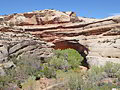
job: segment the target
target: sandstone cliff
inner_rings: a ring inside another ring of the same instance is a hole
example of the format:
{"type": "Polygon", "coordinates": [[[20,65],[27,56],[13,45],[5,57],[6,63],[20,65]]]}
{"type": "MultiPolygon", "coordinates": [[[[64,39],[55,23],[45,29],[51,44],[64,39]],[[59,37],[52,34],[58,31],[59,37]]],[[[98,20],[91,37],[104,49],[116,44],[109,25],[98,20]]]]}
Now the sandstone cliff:
{"type": "Polygon", "coordinates": [[[42,61],[40,62],[44,62],[45,58],[50,57],[52,54],[53,47],[55,49],[61,49],[72,48],[78,51],[84,58],[83,65],[85,64],[89,68],[88,63],[90,66],[95,65],[100,66],[105,64],[108,61],[116,63],[120,63],[120,16],[115,16],[102,19],[98,19],[90,18],[79,17],[73,12],[62,12],[54,10],[49,10],[45,9],[47,10],[36,11],[24,13],[17,13],[9,15],[1,16],[0,17],[0,76],[2,76],[6,74],[4,70],[12,67],[16,67],[16,65],[9,59],[14,56],[19,60],[19,58],[24,57],[30,59],[37,59],[42,61]]]}
{"type": "MultiPolygon", "coordinates": [[[[64,43],[62,43],[62,45],[58,46],[60,44],[56,44],[58,43],[65,40],[74,40],[74,39],[78,40],[79,43],[89,49],[89,53],[87,56],[87,57],[89,64],[96,64],[103,65],[106,61],[110,61],[114,62],[119,63],[120,57],[120,16],[115,16],[102,19],[95,19],[91,18],[77,17],[75,13],[73,12],[62,12],[54,10],[42,10],[40,11],[36,11],[25,13],[14,14],[0,17],[1,29],[1,33],[6,32],[4,33],[8,35],[8,31],[12,31],[18,32],[18,36],[20,34],[19,32],[29,33],[36,36],[36,37],[40,38],[45,41],[50,42],[52,42],[57,45],[57,47],[60,48],[64,47],[64,43]],[[12,28],[12,30],[7,28],[10,27],[12,28]]],[[[15,50],[14,51],[10,49],[10,53],[12,54],[15,50]]],[[[8,52],[6,51],[7,52],[3,51],[8,54],[8,52]]],[[[75,47],[77,49],[75,50],[80,49],[75,47]]],[[[17,35],[16,33],[14,36],[17,35]]],[[[18,48],[17,52],[19,50],[18,48]]],[[[69,49],[69,44],[68,47],[69,49]]]]}
{"type": "Polygon", "coordinates": [[[34,59],[40,60],[44,62],[44,61],[47,57],[51,57],[52,53],[53,48],[52,50],[51,45],[52,44],[47,43],[44,41],[31,35],[28,33],[26,33],[20,30],[16,30],[15,28],[12,28],[8,26],[7,27],[1,26],[0,29],[0,76],[6,75],[5,74],[5,73],[3,69],[4,67],[4,69],[8,69],[12,67],[16,67],[14,63],[10,59],[10,58],[15,57],[19,60],[19,58],[31,59],[35,60],[34,59]]]}

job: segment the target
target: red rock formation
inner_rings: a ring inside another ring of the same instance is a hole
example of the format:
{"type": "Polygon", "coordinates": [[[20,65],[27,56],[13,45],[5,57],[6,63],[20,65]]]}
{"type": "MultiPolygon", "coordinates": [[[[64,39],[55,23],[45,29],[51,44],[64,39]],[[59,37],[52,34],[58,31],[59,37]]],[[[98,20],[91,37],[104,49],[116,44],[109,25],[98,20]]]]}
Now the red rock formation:
{"type": "MultiPolygon", "coordinates": [[[[85,51],[88,51],[84,46],[88,46],[90,50],[88,56],[86,57],[90,57],[90,61],[94,60],[94,61],[101,60],[101,58],[104,58],[104,61],[114,61],[112,60],[113,58],[115,62],[118,62],[118,59],[120,59],[120,48],[119,50],[120,44],[120,16],[116,16],[110,17],[103,19],[97,19],[89,18],[77,17],[74,12],[62,12],[54,10],[40,10],[42,11],[37,11],[20,14],[16,14],[5,16],[3,16],[5,21],[1,21],[4,26],[5,24],[5,27],[9,27],[16,32],[22,32],[29,33],[45,41],[50,42],[54,42],[55,46],[55,49],[61,49],[72,48],[76,50],[81,53],[85,51]],[[67,39],[68,40],[75,39],[79,40],[79,42],[73,43],[73,41],[66,41],[66,37],[67,39]],[[56,42],[56,39],[60,40],[56,42]],[[63,39],[61,42],[61,38],[63,39]],[[107,59],[109,58],[110,60],[107,59]],[[111,51],[112,49],[112,53],[111,51]]],[[[0,29],[4,31],[5,29],[6,28],[2,29],[0,29]]],[[[89,52],[85,53],[87,54],[89,52]]]]}
{"type": "Polygon", "coordinates": [[[68,49],[69,48],[74,49],[79,52],[79,53],[83,55],[84,54],[85,55],[84,58],[89,52],[88,48],[87,48],[79,43],[78,40],[60,40],[62,41],[58,40],[56,41],[57,40],[53,41],[53,42],[55,45],[54,49],[62,49],[60,50],[68,49]]]}

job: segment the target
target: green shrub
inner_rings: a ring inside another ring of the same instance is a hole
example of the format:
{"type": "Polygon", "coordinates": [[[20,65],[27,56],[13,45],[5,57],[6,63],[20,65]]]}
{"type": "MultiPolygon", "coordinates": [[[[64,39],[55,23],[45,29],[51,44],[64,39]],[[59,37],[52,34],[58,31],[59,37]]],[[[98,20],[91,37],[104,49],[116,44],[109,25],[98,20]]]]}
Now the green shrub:
{"type": "Polygon", "coordinates": [[[104,69],[102,67],[92,66],[90,70],[88,70],[87,74],[86,72],[87,75],[88,83],[90,83],[94,85],[97,85],[97,81],[98,82],[104,78],[105,76],[103,72],[104,72],[104,69]]]}
{"type": "Polygon", "coordinates": [[[40,71],[42,67],[41,61],[35,58],[22,57],[21,56],[18,60],[16,56],[12,56],[14,57],[9,57],[9,60],[13,62],[16,66],[17,67],[13,67],[8,69],[4,69],[6,73],[6,76],[10,78],[11,80],[12,81],[8,83],[10,84],[11,83],[15,83],[20,87],[21,87],[21,83],[24,83],[29,77],[34,76],[37,78],[39,77],[40,78],[42,74],[41,73],[40,71]]]}
{"type": "Polygon", "coordinates": [[[77,73],[73,73],[75,74],[71,74],[68,82],[68,86],[70,89],[71,90],[82,90],[84,81],[83,80],[81,75],[77,73]]]}
{"type": "Polygon", "coordinates": [[[36,86],[35,87],[36,80],[35,82],[36,77],[32,76],[28,78],[29,79],[25,81],[22,85],[22,89],[25,90],[35,90],[36,86]]]}
{"type": "Polygon", "coordinates": [[[66,70],[67,68],[67,70],[71,68],[73,69],[79,67],[77,66],[81,65],[81,63],[83,59],[83,58],[76,50],[72,49],[67,49],[63,50],[55,50],[55,56],[53,56],[49,61],[51,62],[49,62],[51,66],[53,66],[57,69],[62,69],[66,70]]]}
{"type": "MultiPolygon", "coordinates": [[[[36,80],[42,77],[53,78],[58,78],[62,77],[65,81],[67,81],[65,88],[67,87],[68,89],[73,90],[111,90],[112,88],[116,88],[119,86],[115,83],[120,82],[120,64],[109,63],[109,62],[104,66],[102,67],[92,66],[87,72],[83,74],[80,72],[76,72],[74,71],[79,70],[78,66],[81,65],[83,58],[76,50],[71,49],[68,49],[64,50],[55,50],[55,55],[48,60],[45,61],[47,61],[46,63],[42,63],[41,60],[39,60],[35,58],[22,57],[18,59],[17,60],[15,56],[9,59],[17,66],[9,69],[5,69],[7,76],[3,77],[0,77],[0,89],[2,89],[4,90],[4,88],[9,86],[10,83],[15,83],[20,87],[21,87],[21,83],[27,83],[23,85],[31,85],[35,82],[33,81],[36,80]],[[113,81],[113,83],[105,83],[101,81],[105,79],[106,78],[116,78],[116,81],[113,81]],[[56,75],[57,73],[57,77],[56,75]],[[31,79],[32,77],[32,81],[31,79]],[[30,78],[30,82],[29,80],[30,78]],[[65,72],[66,71],[68,72],[65,72]]],[[[34,88],[34,85],[33,86],[34,88]]]]}
{"type": "Polygon", "coordinates": [[[89,69],[85,75],[83,75],[79,73],[74,73],[76,72],[71,73],[70,79],[68,81],[68,88],[71,90],[112,90],[112,88],[119,88],[119,85],[116,84],[120,82],[119,79],[120,75],[119,73],[120,67],[119,69],[120,65],[120,64],[108,63],[104,66],[102,67],[93,66],[89,69]],[[107,82],[103,82],[106,78],[110,78],[114,81],[111,82],[108,81],[108,84],[107,82]],[[115,78],[117,79],[113,79],[111,78],[115,78]],[[115,81],[113,80],[117,80],[115,81]]]}
{"type": "Polygon", "coordinates": [[[103,67],[105,72],[107,73],[108,77],[114,78],[118,78],[119,77],[120,79],[120,64],[113,63],[109,62],[108,61],[104,67],[103,67]]]}
{"type": "Polygon", "coordinates": [[[40,60],[34,59],[30,58],[32,59],[26,58],[20,58],[18,59],[12,59],[12,60],[16,65],[18,67],[15,68],[16,74],[16,78],[19,78],[17,79],[23,81],[28,78],[30,77],[28,76],[31,76],[35,74],[36,72],[40,70],[41,66],[40,67],[41,62],[38,61],[40,60]]]}
{"type": "Polygon", "coordinates": [[[49,63],[51,67],[52,65],[57,71],[59,69],[64,70],[70,68],[69,64],[68,64],[67,60],[64,60],[66,59],[62,56],[56,57],[58,56],[53,56],[49,63]]]}
{"type": "Polygon", "coordinates": [[[28,57],[26,56],[17,58],[17,56],[15,56],[9,57],[9,61],[12,61],[16,66],[17,67],[13,67],[8,69],[4,69],[6,73],[6,76],[8,77],[4,77],[6,79],[2,79],[4,78],[2,77],[0,77],[0,87],[5,87],[5,85],[8,85],[8,87],[10,83],[14,83],[18,85],[21,89],[22,86],[20,85],[25,82],[30,78],[28,77],[35,77],[35,79],[40,79],[41,77],[54,78],[52,77],[56,78],[56,71],[59,70],[65,70],[65,71],[72,68],[77,68],[80,64],[81,66],[81,62],[83,59],[80,54],[76,51],[72,49],[68,49],[64,50],[55,50],[55,56],[53,56],[49,61],[48,59],[46,63],[42,63],[41,60],[38,59],[34,57],[28,57]]]}
{"type": "Polygon", "coordinates": [[[0,90],[3,90],[9,87],[9,83],[13,82],[12,81],[12,78],[9,76],[0,76],[0,90]]]}
{"type": "Polygon", "coordinates": [[[52,67],[47,66],[49,65],[44,65],[43,70],[40,71],[43,72],[43,75],[48,78],[53,78],[54,77],[55,79],[56,75],[56,70],[52,67]]]}

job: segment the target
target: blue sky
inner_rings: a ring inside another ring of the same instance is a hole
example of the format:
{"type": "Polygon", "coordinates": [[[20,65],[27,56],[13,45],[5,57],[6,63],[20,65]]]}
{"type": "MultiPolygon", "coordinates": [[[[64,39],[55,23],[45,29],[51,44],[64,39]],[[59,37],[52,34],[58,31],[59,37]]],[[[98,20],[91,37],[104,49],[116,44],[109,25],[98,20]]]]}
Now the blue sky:
{"type": "Polygon", "coordinates": [[[25,12],[37,10],[50,9],[54,9],[62,11],[72,11],[76,12],[78,16],[91,17],[98,18],[102,18],[113,15],[120,14],[120,0],[1,0],[0,3],[1,3],[0,6],[0,15],[16,13],[20,13],[25,12]]]}

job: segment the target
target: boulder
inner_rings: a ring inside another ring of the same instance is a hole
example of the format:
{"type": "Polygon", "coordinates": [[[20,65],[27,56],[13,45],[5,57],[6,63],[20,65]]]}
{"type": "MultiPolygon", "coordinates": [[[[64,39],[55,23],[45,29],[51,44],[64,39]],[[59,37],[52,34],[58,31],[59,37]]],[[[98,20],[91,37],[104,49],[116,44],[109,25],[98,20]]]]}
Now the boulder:
{"type": "Polygon", "coordinates": [[[66,14],[65,13],[53,10],[48,10],[46,11],[45,9],[44,11],[40,11],[42,12],[40,13],[36,16],[38,23],[39,24],[44,24],[42,25],[46,24],[49,24],[62,23],[70,22],[70,17],[66,14]]]}
{"type": "Polygon", "coordinates": [[[11,67],[16,67],[16,66],[12,61],[8,61],[10,62],[4,63],[1,65],[6,69],[13,68],[11,67]]]}
{"type": "Polygon", "coordinates": [[[0,67],[0,76],[5,76],[6,74],[4,70],[0,67]]]}
{"type": "Polygon", "coordinates": [[[108,58],[104,57],[92,56],[87,56],[87,63],[91,66],[89,67],[94,66],[103,66],[108,62],[116,63],[120,64],[120,59],[118,58],[108,58]]]}
{"type": "Polygon", "coordinates": [[[0,16],[0,22],[3,21],[4,21],[4,17],[2,16],[0,16]]]}
{"type": "Polygon", "coordinates": [[[1,45],[0,50],[0,63],[6,61],[7,61],[8,57],[8,48],[5,44],[1,43],[0,44],[1,44],[0,47],[1,45]]]}
{"type": "Polygon", "coordinates": [[[120,23],[120,16],[115,16],[112,18],[114,22],[119,23],[120,23]]]}
{"type": "Polygon", "coordinates": [[[4,16],[0,16],[0,25],[4,25],[4,22],[3,24],[4,20],[4,16]]]}
{"type": "Polygon", "coordinates": [[[83,66],[79,66],[79,68],[82,73],[86,73],[88,69],[89,68],[87,68],[83,66]]]}
{"type": "Polygon", "coordinates": [[[52,24],[65,23],[74,22],[72,23],[78,22],[80,21],[78,17],[77,18],[76,13],[72,12],[62,12],[55,10],[49,10],[51,9],[47,10],[47,9],[45,10],[37,11],[25,13],[21,14],[23,13],[9,15],[4,17],[3,20],[4,18],[6,22],[7,20],[7,24],[8,22],[10,26],[17,26],[15,25],[19,26],[34,25],[39,25],[52,24]]]}
{"type": "Polygon", "coordinates": [[[12,25],[12,24],[15,25],[19,26],[28,25],[36,25],[37,24],[36,17],[34,16],[30,18],[26,18],[25,16],[21,14],[22,15],[16,15],[12,18],[9,20],[9,24],[12,25]]]}

